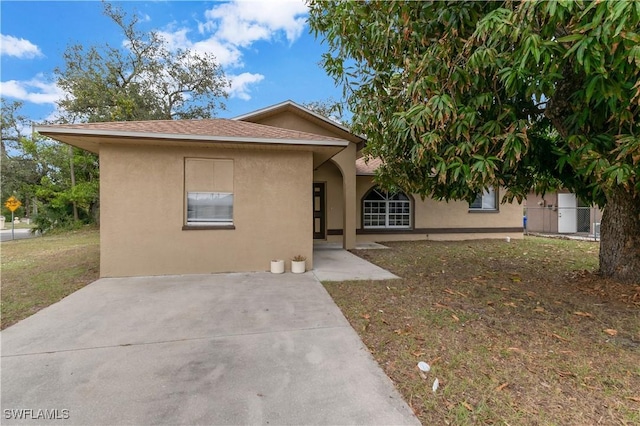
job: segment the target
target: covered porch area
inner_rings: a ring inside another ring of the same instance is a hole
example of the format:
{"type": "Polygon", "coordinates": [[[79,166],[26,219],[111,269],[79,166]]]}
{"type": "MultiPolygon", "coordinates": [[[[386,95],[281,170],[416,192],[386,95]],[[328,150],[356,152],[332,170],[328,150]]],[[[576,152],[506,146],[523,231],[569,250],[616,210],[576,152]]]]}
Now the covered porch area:
{"type": "Polygon", "coordinates": [[[356,186],[356,172],[355,167],[357,148],[355,144],[350,144],[349,146],[318,167],[314,167],[313,178],[313,235],[314,243],[340,243],[341,248],[347,250],[356,248],[357,205],[356,186]]]}

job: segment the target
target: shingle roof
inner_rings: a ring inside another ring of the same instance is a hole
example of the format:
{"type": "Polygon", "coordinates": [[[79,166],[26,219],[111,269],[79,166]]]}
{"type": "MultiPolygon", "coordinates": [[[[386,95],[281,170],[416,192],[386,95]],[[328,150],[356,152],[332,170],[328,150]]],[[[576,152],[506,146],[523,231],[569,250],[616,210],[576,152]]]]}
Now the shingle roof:
{"type": "Polygon", "coordinates": [[[143,121],[109,122],[74,124],[69,124],[45,126],[49,129],[55,129],[56,133],[61,132],[65,129],[72,129],[78,131],[84,131],[105,133],[114,132],[118,134],[125,133],[148,134],[209,136],[237,138],[324,141],[344,141],[342,139],[321,135],[280,128],[248,122],[225,119],[203,119],[201,120],[163,120],[143,121]]]}
{"type": "Polygon", "coordinates": [[[361,157],[356,160],[356,175],[374,175],[376,170],[382,165],[382,161],[379,157],[374,158],[368,157],[361,157]]]}

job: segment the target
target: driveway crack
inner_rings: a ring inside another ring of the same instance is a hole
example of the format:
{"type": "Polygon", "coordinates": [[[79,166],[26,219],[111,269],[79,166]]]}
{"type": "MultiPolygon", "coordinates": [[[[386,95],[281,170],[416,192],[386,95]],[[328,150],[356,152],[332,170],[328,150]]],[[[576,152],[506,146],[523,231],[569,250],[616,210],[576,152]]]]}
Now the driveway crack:
{"type": "Polygon", "coordinates": [[[337,326],[327,326],[303,328],[285,329],[281,330],[238,333],[223,334],[211,336],[192,337],[179,339],[172,339],[134,343],[125,343],[88,347],[73,348],[50,351],[28,352],[8,355],[2,354],[0,358],[9,358],[27,356],[62,353],[69,352],[84,351],[125,347],[145,346],[162,344],[194,341],[211,340],[233,337],[260,335],[305,331],[352,328],[349,324],[337,326]]]}

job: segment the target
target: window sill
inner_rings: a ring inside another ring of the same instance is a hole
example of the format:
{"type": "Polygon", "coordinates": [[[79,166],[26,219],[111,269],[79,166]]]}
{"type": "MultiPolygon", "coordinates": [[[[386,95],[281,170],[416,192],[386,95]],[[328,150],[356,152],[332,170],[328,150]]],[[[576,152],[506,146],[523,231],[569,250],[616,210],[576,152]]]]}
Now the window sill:
{"type": "Polygon", "coordinates": [[[479,213],[483,214],[484,213],[497,213],[501,212],[497,209],[470,209],[469,208],[468,213],[479,213]]]}
{"type": "Polygon", "coordinates": [[[404,228],[397,227],[399,228],[363,228],[357,229],[357,233],[362,234],[394,234],[413,233],[413,228],[408,227],[404,228]]]}
{"type": "Polygon", "coordinates": [[[183,231],[188,230],[232,230],[236,229],[234,225],[183,225],[182,229],[183,231]]]}

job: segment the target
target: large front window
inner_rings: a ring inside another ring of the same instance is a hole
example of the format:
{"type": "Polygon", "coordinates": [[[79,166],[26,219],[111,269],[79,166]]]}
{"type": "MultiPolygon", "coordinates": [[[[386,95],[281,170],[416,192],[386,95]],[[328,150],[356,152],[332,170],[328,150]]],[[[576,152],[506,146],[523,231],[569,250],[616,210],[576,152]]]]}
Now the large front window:
{"type": "Polygon", "coordinates": [[[206,224],[225,225],[233,225],[233,194],[220,192],[188,192],[187,197],[187,224],[192,225],[206,224]]]}
{"type": "Polygon", "coordinates": [[[233,159],[185,158],[185,190],[186,206],[185,225],[190,229],[221,227],[226,229],[234,225],[233,212],[234,208],[233,159]]]}
{"type": "Polygon", "coordinates": [[[401,192],[389,193],[378,188],[373,188],[367,193],[363,199],[363,228],[410,228],[411,224],[411,202],[408,196],[401,192]]]}

